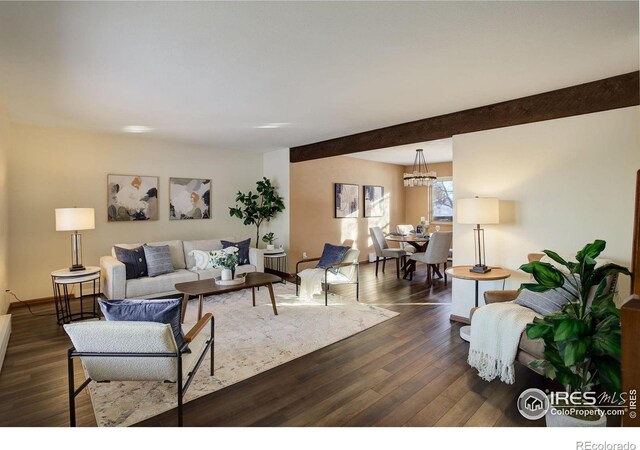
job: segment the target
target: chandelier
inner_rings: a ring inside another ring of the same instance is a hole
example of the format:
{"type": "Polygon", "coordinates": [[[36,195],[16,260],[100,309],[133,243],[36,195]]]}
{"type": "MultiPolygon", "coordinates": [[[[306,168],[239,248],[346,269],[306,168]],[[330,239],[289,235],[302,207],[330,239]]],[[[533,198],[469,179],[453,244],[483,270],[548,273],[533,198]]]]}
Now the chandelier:
{"type": "Polygon", "coordinates": [[[404,173],[404,187],[432,186],[437,179],[435,171],[429,171],[423,153],[423,149],[417,149],[415,158],[411,173],[404,173]]]}

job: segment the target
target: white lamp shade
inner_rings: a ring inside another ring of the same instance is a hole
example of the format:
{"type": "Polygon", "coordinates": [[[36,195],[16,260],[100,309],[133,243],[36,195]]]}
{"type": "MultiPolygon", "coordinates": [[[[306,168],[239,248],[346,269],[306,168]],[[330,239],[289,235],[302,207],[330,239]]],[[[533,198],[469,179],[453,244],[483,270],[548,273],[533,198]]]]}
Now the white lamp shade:
{"type": "Polygon", "coordinates": [[[95,217],[94,208],[56,208],[55,211],[56,227],[56,231],[70,231],[94,229],[95,227],[95,217]]]}
{"type": "Polygon", "coordinates": [[[477,198],[461,199],[457,200],[456,221],[461,224],[499,224],[499,198],[477,198]]]}

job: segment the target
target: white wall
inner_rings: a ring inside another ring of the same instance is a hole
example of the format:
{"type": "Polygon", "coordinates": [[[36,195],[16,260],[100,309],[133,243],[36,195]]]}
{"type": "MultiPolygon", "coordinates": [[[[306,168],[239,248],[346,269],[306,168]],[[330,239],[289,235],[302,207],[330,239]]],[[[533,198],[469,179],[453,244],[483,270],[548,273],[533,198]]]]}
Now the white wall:
{"type": "MultiPolygon", "coordinates": [[[[608,243],[603,255],[630,268],[631,261],[635,174],[640,166],[640,108],[633,107],[610,111],[455,136],[453,140],[453,157],[456,198],[481,197],[497,197],[501,200],[501,224],[485,226],[487,264],[501,266],[514,272],[506,284],[507,288],[517,288],[526,277],[516,269],[526,261],[527,253],[549,249],[562,253],[574,254],[588,242],[602,238],[608,243]]],[[[474,264],[472,225],[454,224],[454,265],[474,264]]],[[[452,315],[467,317],[473,302],[473,281],[453,280],[452,315]]],[[[481,282],[480,305],[484,289],[502,289],[502,282],[481,282]]],[[[620,296],[629,292],[628,276],[619,283],[620,296]]]]}
{"type": "Polygon", "coordinates": [[[100,256],[109,254],[112,244],[126,242],[146,242],[170,239],[200,239],[218,237],[255,238],[254,227],[244,227],[239,219],[229,217],[228,207],[234,205],[236,191],[254,189],[255,183],[262,175],[262,155],[220,150],[161,141],[148,136],[92,133],[17,124],[11,124],[9,167],[10,222],[11,234],[9,252],[11,264],[9,271],[10,288],[22,299],[52,297],[50,271],[70,266],[70,232],[55,232],[54,209],[60,207],[93,207],[96,211],[96,230],[82,231],[84,265],[98,265],[100,256]],[[131,174],[159,176],[159,221],[107,223],[107,174],[131,174]],[[168,182],[170,177],[212,178],[211,210],[213,219],[193,220],[169,220],[168,182]]]}
{"type": "Polygon", "coordinates": [[[268,223],[261,227],[261,239],[265,233],[270,231],[274,233],[277,240],[274,244],[278,246],[282,244],[288,251],[290,242],[290,201],[289,148],[278,150],[263,154],[263,172],[264,176],[270,179],[272,183],[277,189],[280,196],[284,197],[285,210],[268,223]]]}

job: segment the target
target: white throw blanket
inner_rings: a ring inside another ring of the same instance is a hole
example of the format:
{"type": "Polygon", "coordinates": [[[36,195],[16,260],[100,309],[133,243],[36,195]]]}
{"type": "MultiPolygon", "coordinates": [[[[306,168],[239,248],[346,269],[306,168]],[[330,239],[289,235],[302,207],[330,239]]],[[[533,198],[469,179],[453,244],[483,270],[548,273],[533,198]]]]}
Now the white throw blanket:
{"type": "Polygon", "coordinates": [[[487,381],[491,381],[497,377],[502,381],[508,384],[515,383],[514,363],[521,335],[527,324],[532,322],[537,314],[531,310],[520,305],[509,302],[490,304],[479,308],[474,312],[471,328],[471,336],[468,363],[478,370],[478,376],[487,381]]]}
{"type": "MultiPolygon", "coordinates": [[[[313,296],[322,292],[322,284],[324,281],[325,273],[325,269],[317,268],[310,268],[304,270],[297,275],[300,277],[300,288],[299,299],[310,300],[314,297],[313,296]]],[[[327,274],[327,280],[331,283],[348,282],[349,280],[342,273],[335,274],[330,271],[327,274]]]]}

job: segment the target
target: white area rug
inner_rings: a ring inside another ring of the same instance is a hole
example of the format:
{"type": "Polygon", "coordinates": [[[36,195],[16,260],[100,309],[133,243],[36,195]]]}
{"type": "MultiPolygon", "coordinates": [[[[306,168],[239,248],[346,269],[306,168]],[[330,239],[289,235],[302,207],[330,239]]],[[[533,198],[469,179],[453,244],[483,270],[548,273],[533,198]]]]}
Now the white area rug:
{"type": "MultiPolygon", "coordinates": [[[[274,288],[279,316],[274,315],[266,287],[256,292],[256,307],[252,307],[251,291],[247,290],[205,298],[203,312],[212,312],[215,317],[215,376],[209,376],[209,357],[205,359],[185,397],[186,402],[238,382],[348,337],[393,317],[398,313],[374,306],[358,303],[353,299],[330,294],[328,306],[324,307],[324,298],[316,297],[313,302],[299,300],[295,295],[295,286],[276,284],[274,288]]],[[[115,382],[100,384],[93,382],[88,386],[98,426],[128,426],[176,407],[177,403],[175,385],[158,382],[115,382]]],[[[191,300],[187,309],[185,331],[196,321],[197,309],[197,300],[191,300]]]]}

